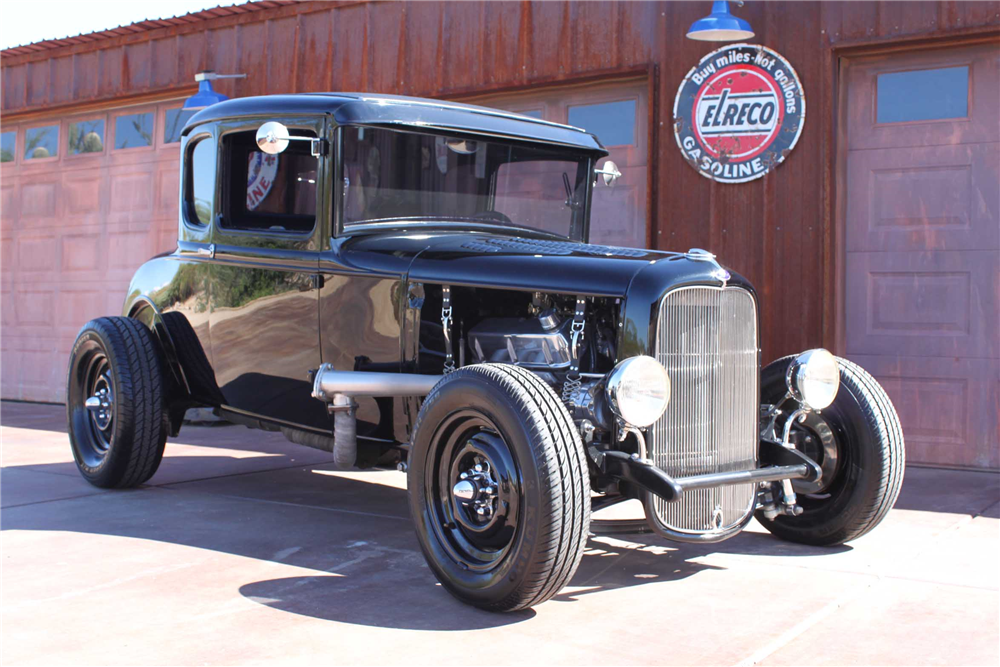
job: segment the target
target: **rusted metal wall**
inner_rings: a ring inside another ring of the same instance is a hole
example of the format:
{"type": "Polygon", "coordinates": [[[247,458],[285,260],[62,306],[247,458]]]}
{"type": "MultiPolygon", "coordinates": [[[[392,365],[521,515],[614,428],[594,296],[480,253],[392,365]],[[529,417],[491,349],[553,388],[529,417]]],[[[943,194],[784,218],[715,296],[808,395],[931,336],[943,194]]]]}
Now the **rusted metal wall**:
{"type": "Polygon", "coordinates": [[[758,286],[762,299],[764,359],[822,344],[835,347],[835,309],[830,292],[835,279],[832,258],[836,139],[836,63],[840,49],[994,33],[1000,25],[1000,10],[995,2],[750,2],[736,12],[751,22],[757,34],[753,41],[776,49],[795,66],[807,95],[805,130],[787,162],[764,178],[743,185],[717,184],[702,177],[684,162],[672,135],[671,110],[676,89],[686,72],[715,45],[684,39],[685,28],[710,10],[708,1],[685,3],[623,2],[574,2],[405,3],[383,2],[303,3],[102,40],[38,53],[2,56],[2,109],[6,119],[37,114],[63,114],[87,105],[174,93],[193,87],[192,76],[201,69],[248,73],[245,81],[219,82],[218,90],[232,96],[325,90],[372,91],[436,97],[451,97],[645,73],[652,79],[651,152],[653,166],[650,199],[653,246],[663,248],[708,247],[758,286]]]}

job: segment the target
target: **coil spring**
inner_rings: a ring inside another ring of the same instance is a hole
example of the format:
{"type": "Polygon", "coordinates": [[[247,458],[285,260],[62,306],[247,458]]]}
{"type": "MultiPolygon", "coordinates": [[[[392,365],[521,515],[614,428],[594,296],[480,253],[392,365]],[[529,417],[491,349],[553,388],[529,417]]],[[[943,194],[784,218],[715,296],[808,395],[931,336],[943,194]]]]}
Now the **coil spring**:
{"type": "Polygon", "coordinates": [[[573,407],[572,398],[576,391],[582,386],[582,382],[579,376],[567,376],[567,377],[563,385],[561,399],[567,407],[571,409],[573,407]]]}

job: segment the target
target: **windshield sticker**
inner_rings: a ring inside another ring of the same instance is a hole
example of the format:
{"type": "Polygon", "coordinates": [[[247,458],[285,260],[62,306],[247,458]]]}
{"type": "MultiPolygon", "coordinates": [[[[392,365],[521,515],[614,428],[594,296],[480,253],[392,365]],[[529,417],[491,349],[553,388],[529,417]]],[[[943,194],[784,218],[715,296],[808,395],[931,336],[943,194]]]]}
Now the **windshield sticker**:
{"type": "Polygon", "coordinates": [[[686,76],[678,89],[673,110],[675,139],[686,161],[704,176],[720,182],[739,183],[762,177],[784,161],[796,144],[801,134],[805,116],[805,98],[801,83],[791,65],[779,54],[761,45],[737,44],[721,48],[705,56],[686,76]]]}

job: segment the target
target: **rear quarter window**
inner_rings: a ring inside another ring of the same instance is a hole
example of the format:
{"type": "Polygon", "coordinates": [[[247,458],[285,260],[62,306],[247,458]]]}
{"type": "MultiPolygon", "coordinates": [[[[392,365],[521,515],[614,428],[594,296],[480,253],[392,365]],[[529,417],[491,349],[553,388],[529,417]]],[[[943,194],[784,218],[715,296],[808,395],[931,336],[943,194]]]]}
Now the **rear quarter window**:
{"type": "Polygon", "coordinates": [[[189,223],[202,226],[210,224],[214,210],[216,163],[216,144],[213,137],[209,136],[194,140],[187,150],[187,165],[185,191],[186,215],[189,223]]]}

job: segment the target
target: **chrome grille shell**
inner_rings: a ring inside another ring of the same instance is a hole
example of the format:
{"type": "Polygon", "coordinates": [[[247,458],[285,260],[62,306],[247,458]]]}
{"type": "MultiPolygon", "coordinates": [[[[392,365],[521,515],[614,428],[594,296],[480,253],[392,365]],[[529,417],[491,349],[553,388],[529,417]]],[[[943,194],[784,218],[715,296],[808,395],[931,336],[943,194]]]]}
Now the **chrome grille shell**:
{"type": "MultiPolygon", "coordinates": [[[[679,288],[666,294],[660,303],[654,347],[655,358],[666,368],[671,380],[671,400],[663,416],[648,430],[648,454],[657,466],[675,478],[757,468],[759,391],[759,352],[757,307],[752,293],[739,287],[696,286],[679,288]]],[[[650,494],[646,500],[647,513],[660,531],[669,537],[689,541],[718,541],[738,532],[749,520],[756,504],[756,483],[686,491],[678,501],[668,502],[650,494]]]]}

